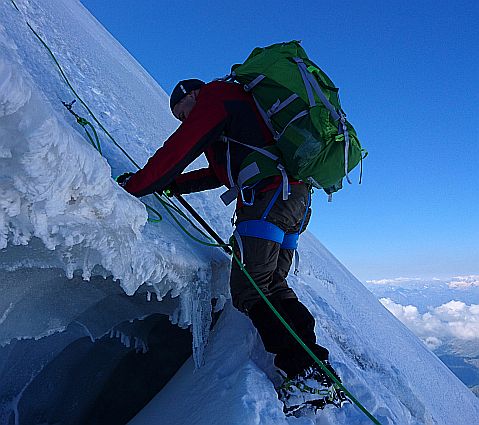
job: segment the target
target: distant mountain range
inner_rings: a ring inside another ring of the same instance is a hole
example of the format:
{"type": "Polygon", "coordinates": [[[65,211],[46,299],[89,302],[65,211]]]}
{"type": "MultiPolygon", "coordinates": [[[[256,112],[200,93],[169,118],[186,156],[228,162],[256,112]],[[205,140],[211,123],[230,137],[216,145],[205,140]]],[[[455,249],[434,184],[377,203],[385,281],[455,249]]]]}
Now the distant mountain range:
{"type": "Polygon", "coordinates": [[[433,279],[403,278],[376,280],[368,281],[364,284],[379,298],[390,298],[395,302],[402,305],[415,305],[421,313],[426,313],[429,307],[437,307],[452,300],[461,301],[469,305],[474,304],[479,304],[479,287],[477,283],[479,276],[460,276],[447,280],[433,279]]]}

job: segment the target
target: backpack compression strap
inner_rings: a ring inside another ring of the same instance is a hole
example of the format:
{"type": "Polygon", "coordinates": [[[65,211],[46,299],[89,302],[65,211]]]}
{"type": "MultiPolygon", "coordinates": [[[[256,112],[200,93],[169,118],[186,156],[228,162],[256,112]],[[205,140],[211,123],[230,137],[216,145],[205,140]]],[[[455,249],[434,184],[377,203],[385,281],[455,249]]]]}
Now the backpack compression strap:
{"type": "MultiPolygon", "coordinates": [[[[236,143],[258,152],[274,161],[279,161],[279,157],[265,149],[238,141],[226,136],[222,136],[222,140],[227,143],[227,173],[231,188],[220,196],[225,205],[227,205],[233,201],[240,193],[244,203],[245,201],[243,194],[244,183],[250,179],[261,173],[256,162],[254,162],[241,170],[238,176],[238,181],[236,185],[232,176],[231,165],[230,142],[236,143]]],[[[287,201],[289,193],[289,188],[288,177],[285,168],[282,164],[278,163],[277,168],[282,176],[282,199],[287,201]]]]}
{"type": "Polygon", "coordinates": [[[344,135],[345,147],[344,151],[345,165],[345,176],[349,184],[352,183],[348,175],[349,149],[350,142],[348,130],[346,124],[346,117],[343,111],[337,111],[322,91],[317,80],[316,80],[311,72],[309,72],[302,58],[293,58],[297,64],[301,74],[307,93],[310,107],[316,106],[316,102],[314,98],[313,89],[325,107],[329,110],[334,121],[339,121],[338,132],[344,135]]]}

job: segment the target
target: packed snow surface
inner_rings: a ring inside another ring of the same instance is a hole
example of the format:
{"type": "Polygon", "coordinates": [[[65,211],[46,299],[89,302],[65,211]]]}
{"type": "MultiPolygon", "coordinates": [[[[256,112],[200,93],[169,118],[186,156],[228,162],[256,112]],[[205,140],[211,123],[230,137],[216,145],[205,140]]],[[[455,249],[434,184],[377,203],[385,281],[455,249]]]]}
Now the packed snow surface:
{"type": "MultiPolygon", "coordinates": [[[[70,102],[74,97],[48,53],[26,24],[27,20],[52,50],[72,85],[116,140],[141,165],[178,125],[169,112],[167,94],[76,0],[17,0],[18,11],[10,1],[0,4],[0,267],[5,270],[61,267],[69,277],[80,270],[85,280],[95,275],[113,276],[126,294],[132,295],[143,283],[160,300],[169,293],[179,301],[171,320],[184,326],[192,324],[196,365],[205,364],[194,372],[193,363],[187,363],[170,383],[132,423],[205,424],[367,424],[372,422],[354,406],[325,410],[313,418],[285,418],[273,387],[275,376],[270,360],[248,319],[227,305],[202,355],[208,333],[210,298],[228,299],[228,260],[220,249],[205,247],[187,238],[152,195],[142,200],[162,213],[162,223],[147,222],[148,213],[143,204],[117,186],[111,177],[136,168],[99,128],[78,101],[74,106],[75,111],[95,124],[101,140],[103,157],[89,143],[82,129],[60,101],[70,102]]],[[[382,424],[473,424],[479,420],[479,401],[432,353],[379,303],[310,233],[304,234],[301,241],[301,275],[289,277],[291,285],[316,318],[317,341],[329,348],[332,360],[347,387],[382,424]]],[[[225,239],[230,233],[231,210],[223,207],[215,191],[187,198],[225,239]]],[[[0,315],[0,326],[10,323],[3,344],[16,337],[39,338],[53,332],[62,332],[64,325],[18,330],[8,317],[16,311],[15,301],[6,300],[0,315]]]]}

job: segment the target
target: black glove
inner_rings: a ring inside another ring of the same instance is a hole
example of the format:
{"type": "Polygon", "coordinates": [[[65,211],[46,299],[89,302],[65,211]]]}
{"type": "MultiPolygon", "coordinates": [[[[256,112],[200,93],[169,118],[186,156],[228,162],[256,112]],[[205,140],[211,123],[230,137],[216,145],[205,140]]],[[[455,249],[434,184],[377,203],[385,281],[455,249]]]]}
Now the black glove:
{"type": "Polygon", "coordinates": [[[125,186],[130,178],[135,174],[131,172],[127,172],[120,175],[115,179],[118,184],[122,187],[126,187],[125,186]]]}

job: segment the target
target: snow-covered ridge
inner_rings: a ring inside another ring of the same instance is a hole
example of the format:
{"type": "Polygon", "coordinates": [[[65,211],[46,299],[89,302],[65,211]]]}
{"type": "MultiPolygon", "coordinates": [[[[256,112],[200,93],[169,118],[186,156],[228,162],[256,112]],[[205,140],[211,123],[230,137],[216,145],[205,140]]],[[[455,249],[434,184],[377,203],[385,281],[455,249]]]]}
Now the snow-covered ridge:
{"type": "MultiPolygon", "coordinates": [[[[120,189],[111,177],[112,171],[106,160],[86,142],[79,129],[72,128],[75,124],[59,112],[59,101],[54,109],[43,88],[38,87],[38,77],[27,73],[23,58],[17,52],[18,48],[4,28],[0,28],[0,43],[2,50],[0,61],[0,155],[1,160],[0,183],[0,248],[5,248],[7,244],[26,245],[34,238],[39,238],[63,265],[69,277],[77,269],[82,270],[84,278],[88,279],[95,265],[100,265],[118,279],[127,293],[131,294],[144,282],[158,284],[155,289],[160,297],[174,287],[178,293],[183,285],[174,270],[183,269],[204,268],[201,261],[188,268],[173,249],[162,249],[162,240],[151,240],[151,232],[141,232],[146,223],[147,214],[143,204],[120,189]]],[[[24,37],[33,37],[23,22],[24,17],[7,4],[2,12],[17,21],[24,37]]],[[[51,72],[56,72],[53,62],[39,44],[32,39],[37,54],[46,59],[51,72]]],[[[68,91],[64,82],[57,76],[55,88],[49,83],[49,89],[68,91]]],[[[107,146],[105,156],[111,155],[112,148],[107,146]]],[[[59,54],[68,69],[70,64],[59,54]]],[[[119,159],[113,159],[113,163],[117,165],[119,159]]],[[[72,71],[71,80],[76,81],[72,71]]]]}
{"type": "MultiPolygon", "coordinates": [[[[46,49],[40,44],[26,24],[30,21],[52,50],[72,84],[128,152],[140,163],[144,162],[161,142],[157,140],[172,131],[176,124],[169,113],[158,114],[168,109],[167,97],[163,91],[129,55],[78,2],[65,2],[57,0],[45,8],[38,3],[17,1],[20,13],[8,1],[1,4],[0,12],[0,42],[0,250],[8,247],[9,257],[0,256],[0,267],[10,270],[31,266],[63,268],[70,279],[77,270],[87,281],[92,274],[111,275],[130,296],[145,282],[160,301],[167,293],[178,298],[178,307],[170,320],[183,326],[193,324],[197,362],[209,328],[210,296],[226,298],[228,261],[224,255],[188,246],[190,242],[174,226],[161,206],[151,197],[146,201],[162,212],[165,221],[159,224],[147,224],[147,213],[143,204],[118,186],[111,176],[134,168],[122,153],[100,133],[104,158],[87,141],[81,128],[61,104],[61,100],[70,100],[73,96],[46,49]],[[211,287],[211,276],[217,276],[215,287],[211,287]],[[31,242],[35,242],[35,255],[31,256],[31,242]],[[104,45],[108,45],[108,53],[104,53],[104,45]],[[25,245],[25,250],[13,249],[25,245]]],[[[76,111],[85,117],[89,114],[76,103],[76,111]]]]}
{"type": "Polygon", "coordinates": [[[6,248],[8,242],[17,245],[27,245],[33,237],[40,239],[48,250],[56,251],[64,264],[67,274],[71,277],[75,269],[82,269],[84,278],[88,279],[94,266],[98,263],[123,282],[124,288],[131,295],[143,281],[160,282],[165,276],[165,261],[158,250],[150,250],[140,231],[147,219],[146,211],[140,202],[125,193],[112,179],[109,164],[76,132],[61,119],[39,93],[20,67],[4,56],[0,61],[0,75],[3,81],[0,90],[2,169],[1,173],[0,248],[6,248]],[[143,260],[125,264],[124,258],[137,258],[135,251],[143,251],[143,260]],[[150,263],[156,267],[145,267],[150,263]]]}

